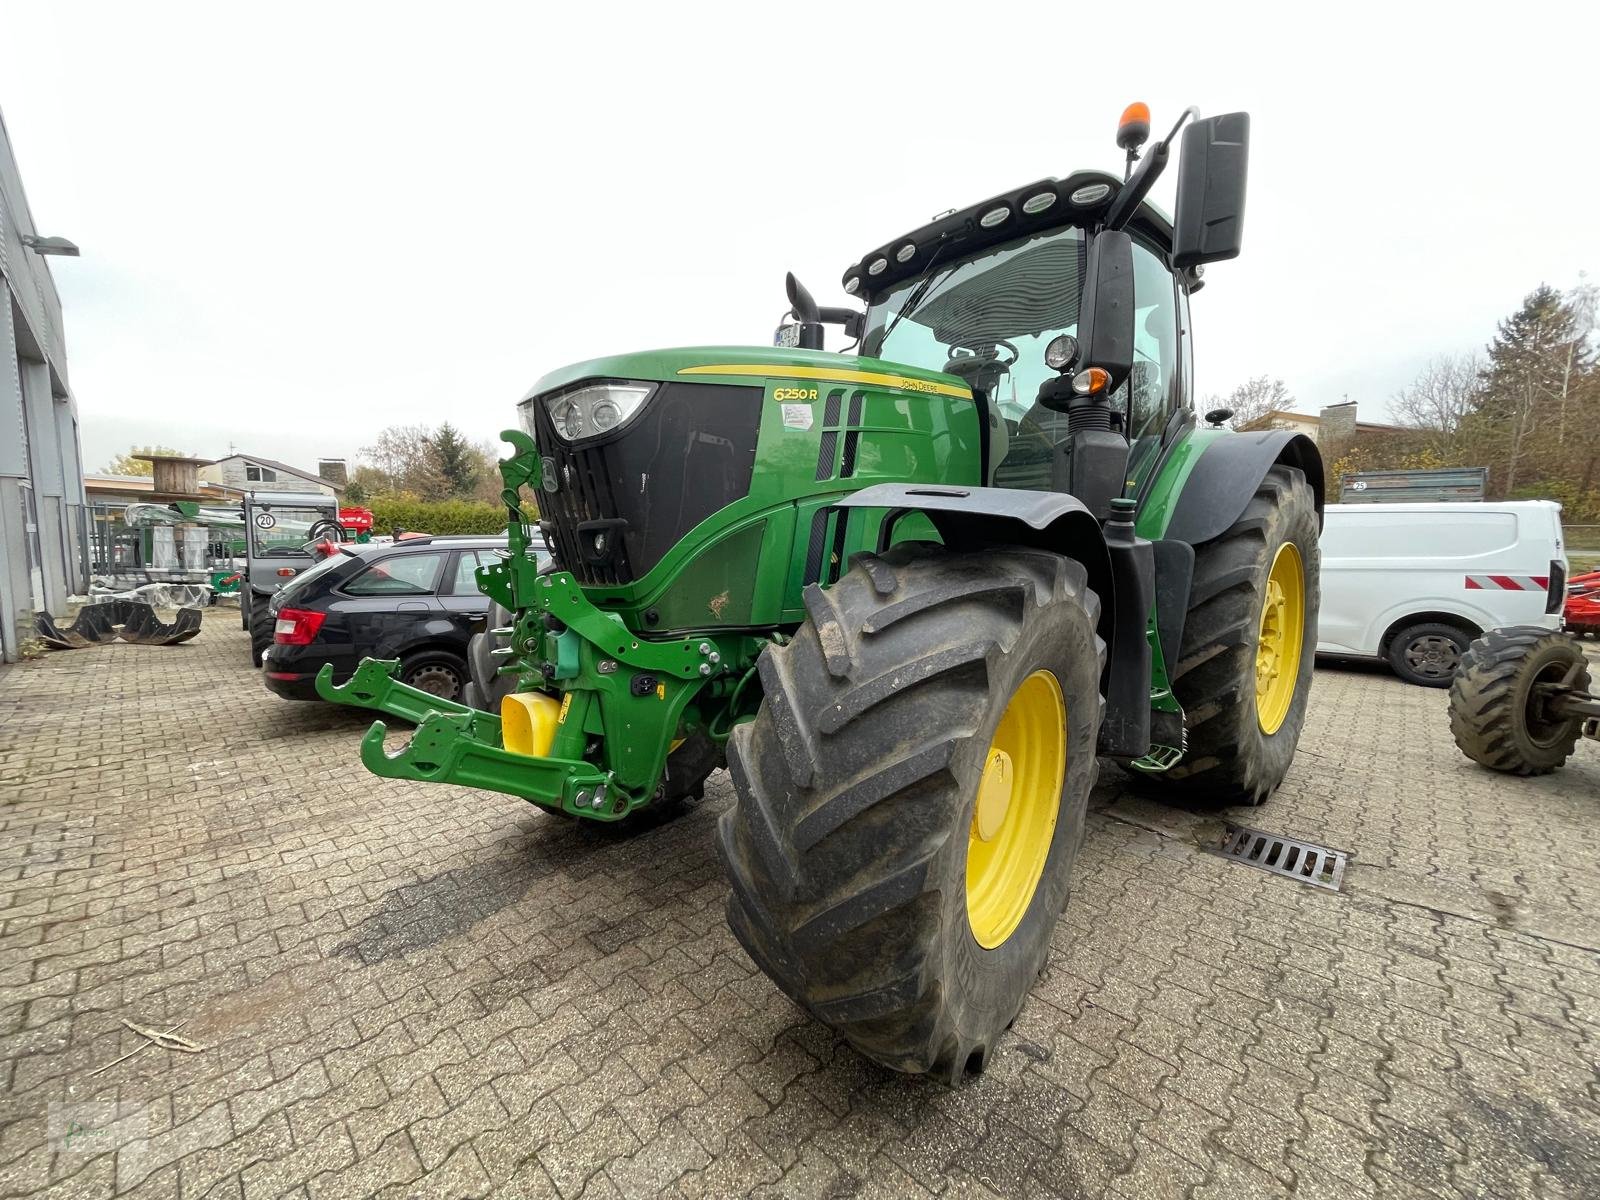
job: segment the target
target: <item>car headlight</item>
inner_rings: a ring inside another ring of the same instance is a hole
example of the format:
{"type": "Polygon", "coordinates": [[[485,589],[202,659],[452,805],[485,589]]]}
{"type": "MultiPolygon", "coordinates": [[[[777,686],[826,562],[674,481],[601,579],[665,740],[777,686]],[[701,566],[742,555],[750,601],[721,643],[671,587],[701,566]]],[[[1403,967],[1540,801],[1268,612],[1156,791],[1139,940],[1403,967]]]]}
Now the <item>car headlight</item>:
{"type": "Polygon", "coordinates": [[[544,401],[557,433],[563,440],[572,441],[612,431],[623,425],[636,414],[654,390],[654,384],[600,383],[549,396],[544,401]]]}

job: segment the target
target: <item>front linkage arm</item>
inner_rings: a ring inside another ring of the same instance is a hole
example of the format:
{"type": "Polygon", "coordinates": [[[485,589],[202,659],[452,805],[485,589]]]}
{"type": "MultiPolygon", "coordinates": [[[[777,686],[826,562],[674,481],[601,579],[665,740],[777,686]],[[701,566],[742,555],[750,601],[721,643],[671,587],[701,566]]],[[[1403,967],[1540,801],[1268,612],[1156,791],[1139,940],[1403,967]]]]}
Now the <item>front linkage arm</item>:
{"type": "Polygon", "coordinates": [[[500,718],[430,695],[393,678],[398,660],[365,660],[346,684],[334,685],[331,666],[324,666],[315,680],[319,695],[330,702],[371,709],[418,725],[409,743],[393,755],[385,752],[386,723],[376,720],[361,740],[361,760],[370,772],[381,777],[460,784],[515,795],[548,809],[611,820],[627,811],[610,792],[612,774],[581,760],[531,757],[502,749],[500,718]]]}
{"type": "Polygon", "coordinates": [[[704,718],[690,706],[707,691],[725,701],[761,649],[753,640],[694,636],[661,641],[638,638],[616,615],[596,608],[569,572],[541,573],[528,548],[528,530],[520,504],[520,487],[540,483],[541,466],[532,440],[514,430],[503,435],[517,453],[501,463],[508,517],[508,550],[503,561],[478,568],[480,590],[516,612],[509,658],[501,670],[518,675],[519,691],[565,691],[557,733],[546,756],[517,753],[504,748],[500,718],[423,692],[395,680],[398,661],[364,661],[349,682],[335,686],[330,667],[318,674],[317,691],[325,700],[375,710],[418,726],[409,744],[391,756],[384,751],[385,724],[376,721],[362,740],[362,762],[377,776],[459,784],[517,795],[545,808],[603,820],[615,820],[654,798],[671,745],[686,721],[693,727],[704,718]]]}

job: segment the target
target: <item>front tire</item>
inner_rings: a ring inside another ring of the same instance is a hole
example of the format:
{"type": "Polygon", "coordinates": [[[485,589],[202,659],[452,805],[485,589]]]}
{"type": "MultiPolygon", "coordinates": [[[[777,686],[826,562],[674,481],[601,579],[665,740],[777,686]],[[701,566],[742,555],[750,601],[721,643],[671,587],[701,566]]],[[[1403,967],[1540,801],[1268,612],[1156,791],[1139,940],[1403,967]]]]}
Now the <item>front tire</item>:
{"type": "Polygon", "coordinates": [[[1268,472],[1240,519],[1216,539],[1197,546],[1191,595],[1178,658],[1170,673],[1174,695],[1185,710],[1187,745],[1183,760],[1167,772],[1142,774],[1142,778],[1157,787],[1226,804],[1260,805],[1281,783],[1293,759],[1304,720],[1312,674],[1320,599],[1318,525],[1314,494],[1301,470],[1277,465],[1268,472]]]}
{"type": "Polygon", "coordinates": [[[1546,774],[1560,767],[1573,752],[1583,727],[1580,718],[1552,719],[1543,713],[1533,686],[1573,678],[1576,690],[1586,691],[1590,685],[1585,655],[1572,637],[1538,626],[1515,626],[1490,631],[1469,645],[1450,691],[1450,728],[1458,748],[1471,759],[1492,770],[1522,776],[1546,774]]]}
{"type": "Polygon", "coordinates": [[[757,718],[735,729],[727,755],[738,802],[719,822],[719,849],[732,886],[728,919],[742,946],[781,989],[870,1058],[899,1071],[936,1074],[954,1085],[968,1069],[981,1069],[1040,972],[1068,887],[1096,769],[1104,646],[1096,634],[1100,605],[1080,564],[1053,554],[1015,548],[973,554],[898,546],[882,556],[863,555],[832,589],[807,588],[808,619],[790,644],[767,649],[759,663],[765,696],[757,718]]]}

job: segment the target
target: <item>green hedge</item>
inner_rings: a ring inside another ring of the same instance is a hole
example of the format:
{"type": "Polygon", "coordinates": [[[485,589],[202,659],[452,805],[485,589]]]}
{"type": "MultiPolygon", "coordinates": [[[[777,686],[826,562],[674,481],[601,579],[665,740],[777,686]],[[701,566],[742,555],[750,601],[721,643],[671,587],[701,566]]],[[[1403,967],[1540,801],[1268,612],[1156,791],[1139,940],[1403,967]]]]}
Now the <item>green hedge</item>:
{"type": "Polygon", "coordinates": [[[461,500],[426,501],[406,496],[375,496],[368,505],[375,517],[374,535],[390,535],[398,528],[405,531],[435,534],[495,534],[503,532],[508,524],[504,506],[481,501],[461,500]]]}

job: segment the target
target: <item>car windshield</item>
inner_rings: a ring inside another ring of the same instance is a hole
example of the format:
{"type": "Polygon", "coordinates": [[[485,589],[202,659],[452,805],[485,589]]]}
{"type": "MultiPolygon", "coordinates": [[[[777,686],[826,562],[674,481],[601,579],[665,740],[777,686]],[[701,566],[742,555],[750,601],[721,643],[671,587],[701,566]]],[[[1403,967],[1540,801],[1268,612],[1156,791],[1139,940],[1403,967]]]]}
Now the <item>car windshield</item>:
{"type": "Polygon", "coordinates": [[[252,506],[250,520],[253,556],[258,557],[281,557],[301,555],[304,544],[312,539],[311,528],[319,522],[332,519],[332,511],[318,508],[281,505],[252,506]]]}
{"type": "Polygon", "coordinates": [[[868,306],[862,355],[944,371],[954,359],[974,354],[1009,364],[990,394],[1008,420],[1016,422],[1032,407],[1040,386],[1052,373],[1044,362],[1044,347],[1060,333],[1076,333],[1086,254],[1082,229],[1067,227],[997,246],[972,257],[934,266],[931,272],[894,289],[868,306]]]}

